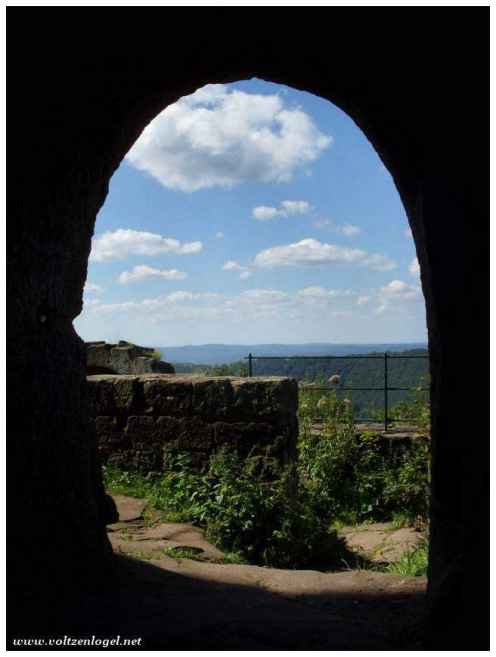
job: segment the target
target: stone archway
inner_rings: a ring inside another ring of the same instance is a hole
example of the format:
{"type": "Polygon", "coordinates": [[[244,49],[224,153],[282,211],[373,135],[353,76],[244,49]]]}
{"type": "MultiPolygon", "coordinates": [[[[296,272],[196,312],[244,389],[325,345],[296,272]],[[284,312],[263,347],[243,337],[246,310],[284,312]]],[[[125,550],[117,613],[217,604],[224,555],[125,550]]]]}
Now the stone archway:
{"type": "Polygon", "coordinates": [[[468,55],[458,52],[456,38],[443,32],[444,18],[424,20],[425,12],[410,13],[407,34],[399,16],[394,33],[377,17],[358,25],[340,12],[331,44],[324,23],[317,26],[312,14],[293,19],[293,29],[312,31],[303,56],[271,21],[263,25],[245,14],[243,36],[233,34],[233,12],[210,13],[209,32],[183,35],[190,47],[180,44],[182,19],[174,18],[179,33],[165,41],[157,26],[134,55],[121,54],[119,34],[86,18],[92,45],[69,31],[57,31],[47,23],[27,23],[10,9],[10,64],[16,68],[9,81],[10,105],[8,267],[8,530],[11,589],[22,589],[25,581],[47,583],[87,576],[103,569],[109,552],[105,534],[105,502],[87,415],[83,345],[71,325],[81,308],[87,261],[96,215],[105,198],[110,177],[145,125],[171,102],[205,84],[259,76],[325,97],[349,114],[369,138],[395,180],[415,237],[427,310],[431,364],[433,425],[432,526],[429,586],[431,644],[449,648],[470,640],[465,627],[476,620],[485,631],[485,607],[473,603],[477,593],[471,578],[464,578],[466,564],[486,554],[485,529],[487,469],[486,446],[467,445],[463,422],[452,410],[470,407],[477,397],[456,381],[461,340],[484,337],[487,246],[484,239],[487,217],[485,150],[485,91],[475,71],[486,74],[483,13],[451,17],[459,31],[471,29],[478,38],[468,55]],[[470,117],[471,137],[458,131],[459,122],[470,117]],[[45,99],[33,117],[31,98],[45,99]],[[401,67],[391,66],[392,53],[401,59],[401,67]],[[412,47],[419,33],[422,37],[422,50],[412,47]],[[457,627],[455,635],[448,633],[447,619],[457,627]],[[453,268],[453,252],[459,255],[462,264],[453,268]],[[464,97],[458,95],[460,74],[463,80],[464,97]],[[34,58],[23,47],[28,39],[34,58]],[[26,533],[26,518],[30,518],[31,532],[26,533]]]}

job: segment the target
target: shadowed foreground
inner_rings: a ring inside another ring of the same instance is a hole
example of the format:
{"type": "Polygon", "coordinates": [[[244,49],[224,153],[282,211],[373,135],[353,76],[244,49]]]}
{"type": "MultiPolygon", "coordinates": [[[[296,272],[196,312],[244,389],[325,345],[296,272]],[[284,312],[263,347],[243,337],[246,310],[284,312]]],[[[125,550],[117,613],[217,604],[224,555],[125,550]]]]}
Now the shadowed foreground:
{"type": "Polygon", "coordinates": [[[163,557],[159,560],[145,562],[116,555],[109,563],[108,578],[90,590],[80,591],[77,599],[58,593],[53,595],[52,605],[25,599],[21,602],[25,611],[24,618],[29,620],[29,635],[24,626],[11,627],[10,639],[21,636],[122,637],[142,637],[141,649],[254,650],[330,650],[419,649],[412,628],[420,621],[424,604],[425,580],[367,571],[354,571],[330,574],[307,571],[287,571],[250,566],[224,565],[163,557]]]}

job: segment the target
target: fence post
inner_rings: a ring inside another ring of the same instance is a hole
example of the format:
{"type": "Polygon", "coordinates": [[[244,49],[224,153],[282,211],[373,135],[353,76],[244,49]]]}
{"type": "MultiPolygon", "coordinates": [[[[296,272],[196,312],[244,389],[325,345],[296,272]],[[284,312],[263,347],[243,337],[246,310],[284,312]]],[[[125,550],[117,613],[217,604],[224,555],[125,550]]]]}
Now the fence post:
{"type": "Polygon", "coordinates": [[[253,376],[252,356],[252,355],[253,354],[249,353],[248,358],[248,376],[251,377],[253,376]]]}
{"type": "Polygon", "coordinates": [[[386,351],[384,354],[384,409],[385,417],[384,419],[385,431],[387,431],[388,423],[388,355],[386,351]]]}

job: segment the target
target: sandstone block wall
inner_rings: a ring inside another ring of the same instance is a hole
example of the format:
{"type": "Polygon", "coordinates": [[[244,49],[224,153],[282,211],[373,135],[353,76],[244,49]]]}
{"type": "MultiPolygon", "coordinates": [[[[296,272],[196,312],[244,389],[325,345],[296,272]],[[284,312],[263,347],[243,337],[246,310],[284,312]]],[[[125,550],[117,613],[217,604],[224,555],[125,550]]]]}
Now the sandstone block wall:
{"type": "Polygon", "coordinates": [[[101,341],[86,343],[87,373],[91,375],[102,374],[134,374],[159,373],[174,374],[175,370],[171,364],[152,357],[153,349],[139,346],[123,341],[116,344],[112,344],[101,341]]]}
{"type": "Polygon", "coordinates": [[[269,447],[269,454],[283,464],[295,459],[298,430],[297,416],[298,396],[297,382],[291,379],[275,377],[263,378],[210,377],[158,374],[139,375],[95,375],[87,377],[91,407],[91,417],[95,425],[101,462],[128,468],[139,468],[145,471],[161,471],[170,450],[175,449],[189,452],[195,465],[200,468],[204,466],[213,452],[225,445],[235,448],[240,454],[245,455],[255,448],[256,453],[263,453],[269,447]]]}

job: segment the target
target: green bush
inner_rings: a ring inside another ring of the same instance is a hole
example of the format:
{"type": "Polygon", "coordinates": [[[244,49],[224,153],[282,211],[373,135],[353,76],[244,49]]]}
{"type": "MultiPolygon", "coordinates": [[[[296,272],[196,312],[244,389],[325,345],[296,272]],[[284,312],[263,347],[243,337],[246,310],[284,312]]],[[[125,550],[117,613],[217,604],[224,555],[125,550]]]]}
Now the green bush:
{"type": "MultiPolygon", "coordinates": [[[[351,405],[337,400],[335,392],[329,392],[325,399],[319,391],[305,390],[301,395],[300,412],[299,467],[300,479],[312,498],[312,506],[319,514],[335,522],[346,518],[348,522],[375,521],[390,520],[396,513],[401,513],[412,521],[420,518],[425,522],[427,518],[429,483],[429,443],[422,439],[412,439],[410,444],[397,447],[379,443],[372,434],[357,434],[351,413],[351,405]],[[318,432],[315,422],[320,422],[318,432]]],[[[411,414],[425,414],[419,401],[415,399],[415,407],[411,414]]]]}
{"type": "MultiPolygon", "coordinates": [[[[206,528],[208,537],[223,549],[253,563],[283,567],[302,567],[311,563],[318,557],[327,534],[327,526],[322,523],[310,504],[308,496],[299,494],[294,467],[281,471],[275,481],[267,482],[265,468],[260,466],[260,457],[240,458],[236,452],[223,449],[212,457],[208,471],[202,475],[193,469],[188,455],[183,453],[169,454],[168,470],[163,475],[146,479],[138,473],[120,473],[114,469],[104,468],[106,486],[115,492],[121,492],[147,498],[153,507],[163,512],[168,520],[193,522],[206,528]]],[[[273,475],[273,462],[267,465],[273,475]]]]}

